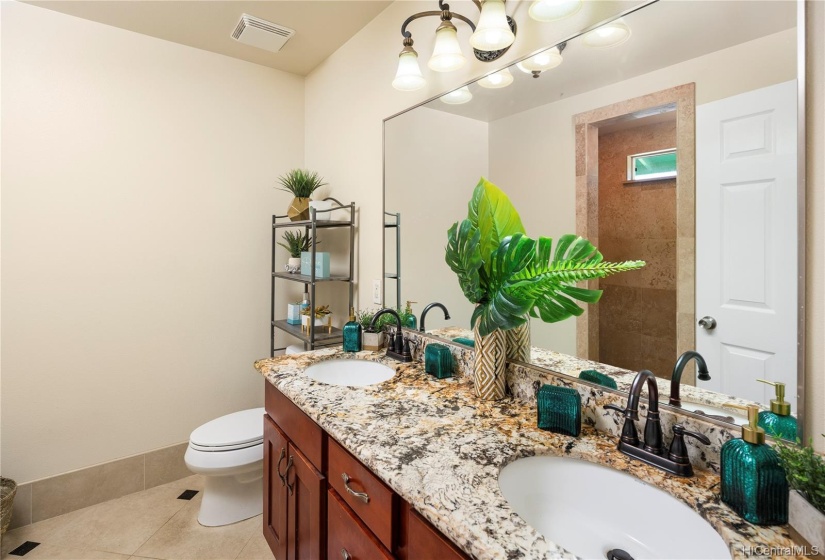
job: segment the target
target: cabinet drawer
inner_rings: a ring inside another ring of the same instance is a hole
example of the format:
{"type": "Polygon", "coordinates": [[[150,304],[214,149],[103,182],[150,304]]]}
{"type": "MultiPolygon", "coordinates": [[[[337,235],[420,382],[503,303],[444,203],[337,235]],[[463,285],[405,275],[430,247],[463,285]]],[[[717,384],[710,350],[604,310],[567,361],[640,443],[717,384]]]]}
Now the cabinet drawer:
{"type": "Polygon", "coordinates": [[[267,413],[283,432],[295,445],[313,465],[318,471],[323,472],[324,431],[308,416],[302,411],[287,397],[269,382],[265,380],[265,408],[267,413]]]}
{"type": "Polygon", "coordinates": [[[448,539],[414,510],[410,506],[408,510],[406,539],[407,545],[407,559],[412,560],[436,559],[443,560],[468,560],[468,556],[461,551],[448,539]]]}
{"type": "Polygon", "coordinates": [[[387,549],[392,550],[393,546],[394,493],[368,469],[331,438],[327,438],[328,468],[327,476],[329,483],[338,494],[369,528],[387,549]],[[345,482],[344,475],[348,478],[350,482],[345,482]],[[366,494],[365,498],[355,494],[366,494]]]}
{"type": "Polygon", "coordinates": [[[338,496],[331,488],[328,492],[327,543],[327,559],[332,560],[392,560],[392,556],[382,545],[369,530],[338,496]]]}

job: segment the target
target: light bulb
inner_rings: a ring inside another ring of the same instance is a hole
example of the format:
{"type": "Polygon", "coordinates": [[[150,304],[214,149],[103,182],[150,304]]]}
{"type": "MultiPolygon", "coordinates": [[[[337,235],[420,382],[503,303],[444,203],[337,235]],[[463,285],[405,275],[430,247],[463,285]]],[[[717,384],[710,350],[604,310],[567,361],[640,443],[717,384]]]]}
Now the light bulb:
{"type": "Polygon", "coordinates": [[[504,68],[504,69],[483,78],[477,82],[479,86],[492,89],[502,88],[510,85],[514,79],[508,68],[504,68]]]}
{"type": "Polygon", "coordinates": [[[582,0],[536,0],[531,6],[528,13],[532,19],[543,22],[548,22],[558,20],[575,14],[582,8],[582,0]]]}
{"type": "Polygon", "coordinates": [[[402,91],[414,91],[420,89],[425,86],[426,82],[419,67],[417,57],[417,52],[410,46],[405,46],[399,56],[399,60],[397,73],[391,85],[396,89],[402,91]]]}
{"type": "Polygon", "coordinates": [[[617,46],[627,41],[631,35],[631,30],[627,24],[620,18],[604,25],[584,35],[582,39],[586,46],[597,48],[605,48],[617,46]]]}
{"type": "Polygon", "coordinates": [[[557,47],[553,47],[538,54],[519,63],[519,68],[526,72],[541,71],[549,70],[558,66],[562,63],[563,59],[557,47]]]}
{"type": "Polygon", "coordinates": [[[433,53],[428,62],[428,67],[434,71],[443,72],[453,71],[463,66],[465,62],[465,58],[461,51],[457,36],[457,31],[454,25],[448,21],[442,21],[441,25],[437,28],[434,48],[433,53]]]}
{"type": "Polygon", "coordinates": [[[449,92],[439,99],[446,104],[455,105],[467,103],[472,100],[473,96],[467,85],[463,87],[449,92]]]}
{"type": "Polygon", "coordinates": [[[505,49],[514,42],[515,37],[508,24],[503,0],[483,0],[481,4],[481,12],[478,24],[475,31],[471,36],[470,41],[472,47],[481,51],[493,51],[505,49]]]}

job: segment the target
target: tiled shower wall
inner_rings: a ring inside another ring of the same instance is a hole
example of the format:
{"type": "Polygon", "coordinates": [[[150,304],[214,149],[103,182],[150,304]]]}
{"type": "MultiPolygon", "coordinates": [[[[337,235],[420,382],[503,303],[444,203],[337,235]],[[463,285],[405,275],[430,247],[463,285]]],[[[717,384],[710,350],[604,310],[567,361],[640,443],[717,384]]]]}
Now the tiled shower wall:
{"type": "Polygon", "coordinates": [[[677,356],[676,331],[676,232],[676,179],[628,184],[627,179],[627,157],[634,154],[676,147],[676,120],[614,131],[599,136],[599,177],[598,182],[599,248],[608,261],[643,260],[648,263],[643,269],[615,275],[599,281],[604,294],[599,304],[599,361],[630,370],[651,369],[657,376],[668,377],[677,356]]]}

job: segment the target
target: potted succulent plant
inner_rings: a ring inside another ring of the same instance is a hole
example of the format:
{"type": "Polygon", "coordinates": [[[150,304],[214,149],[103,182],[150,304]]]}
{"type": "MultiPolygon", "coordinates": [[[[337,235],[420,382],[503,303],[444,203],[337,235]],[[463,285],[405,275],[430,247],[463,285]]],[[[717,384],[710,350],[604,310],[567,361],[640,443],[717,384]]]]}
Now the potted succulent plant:
{"type": "MultiPolygon", "coordinates": [[[[286,266],[286,270],[291,273],[296,273],[300,270],[301,262],[301,252],[309,251],[312,243],[312,237],[309,233],[305,233],[301,231],[295,232],[289,231],[285,231],[283,235],[284,242],[278,242],[278,244],[288,250],[290,257],[286,266]]],[[[320,241],[316,241],[316,245],[320,243],[320,241]]]]}
{"type": "Polygon", "coordinates": [[[314,191],[326,184],[317,172],[313,172],[302,169],[293,169],[278,179],[284,191],[289,192],[294,196],[287,213],[291,221],[309,220],[309,207],[310,197],[314,191]]]}
{"type": "Polygon", "coordinates": [[[356,319],[362,327],[362,350],[377,351],[383,347],[384,341],[384,333],[382,327],[383,319],[386,315],[379,318],[379,323],[374,329],[370,329],[372,320],[376,311],[370,310],[359,310],[356,314],[356,319]]]}
{"type": "Polygon", "coordinates": [[[505,331],[525,327],[529,316],[551,323],[583,314],[583,310],[574,300],[586,303],[596,303],[603,292],[577,287],[576,283],[642,267],[644,261],[629,261],[621,263],[604,262],[602,254],[586,239],[572,235],[565,235],[558,239],[554,252],[552,238],[540,237],[536,240],[526,236],[520,217],[507,196],[498,187],[481,177],[468,206],[468,217],[449,228],[445,261],[456,274],[465,297],[476,306],[471,321],[475,336],[474,384],[477,396],[486,399],[500,399],[506,396],[504,369],[507,351],[505,331]]]}
{"type": "Polygon", "coordinates": [[[331,316],[332,312],[329,308],[329,305],[323,305],[315,308],[314,312],[310,312],[309,306],[301,311],[302,319],[302,327],[305,331],[309,332],[310,321],[314,318],[314,326],[319,326],[331,328],[331,316]]]}
{"type": "Polygon", "coordinates": [[[811,441],[809,446],[787,444],[777,440],[776,449],[785,472],[790,489],[788,519],[790,527],[811,545],[821,551],[825,550],[825,459],[814,452],[811,441]]]}

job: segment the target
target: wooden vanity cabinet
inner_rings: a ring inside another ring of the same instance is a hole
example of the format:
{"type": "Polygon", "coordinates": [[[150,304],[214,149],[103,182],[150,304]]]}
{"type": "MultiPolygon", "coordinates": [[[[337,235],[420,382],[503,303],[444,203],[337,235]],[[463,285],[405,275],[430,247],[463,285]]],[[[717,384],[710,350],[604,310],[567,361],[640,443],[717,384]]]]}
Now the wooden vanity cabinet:
{"type": "Polygon", "coordinates": [[[322,430],[316,423],[270,383],[266,382],[264,429],[264,535],[277,560],[455,560],[468,558],[434,527],[428,523],[365,466],[322,430]]]}

